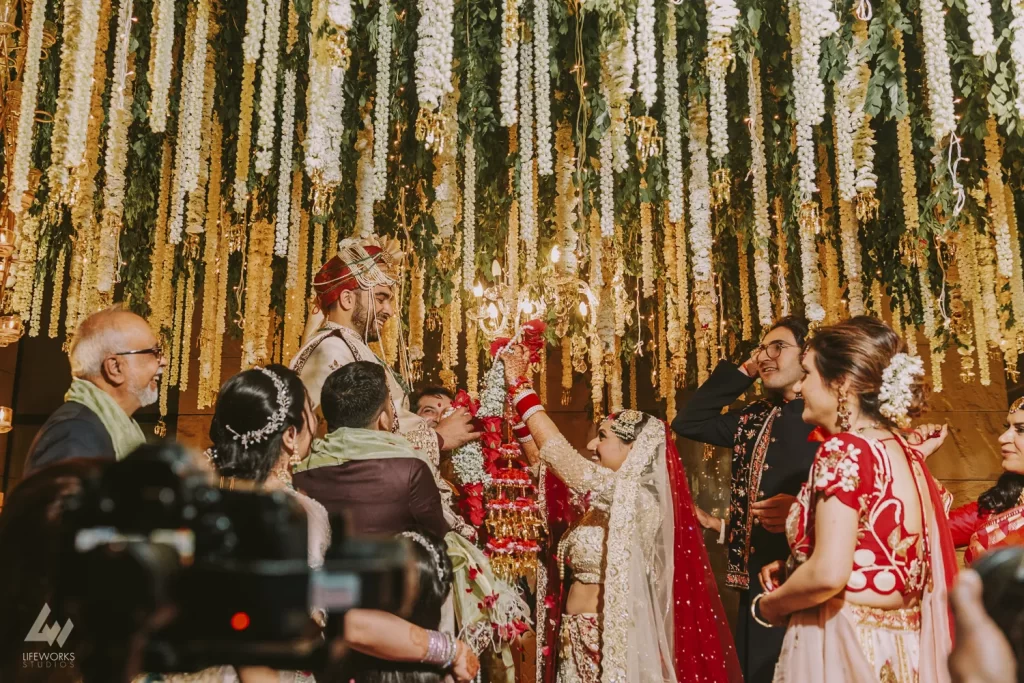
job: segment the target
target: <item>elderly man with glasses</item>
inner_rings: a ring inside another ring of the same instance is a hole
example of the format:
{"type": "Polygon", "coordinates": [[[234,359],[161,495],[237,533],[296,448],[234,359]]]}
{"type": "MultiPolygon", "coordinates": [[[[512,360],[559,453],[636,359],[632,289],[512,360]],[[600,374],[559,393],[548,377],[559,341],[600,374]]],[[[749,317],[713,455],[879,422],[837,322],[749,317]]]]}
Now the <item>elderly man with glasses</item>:
{"type": "Polygon", "coordinates": [[[805,320],[793,316],[777,320],[747,361],[739,366],[723,361],[690,398],[671,426],[677,434],[698,442],[732,448],[731,497],[727,519],[719,519],[698,509],[700,524],[719,533],[719,543],[728,543],[726,585],[740,591],[740,607],[736,637],[737,649],[745,680],[749,683],[771,682],[780,652],[785,629],[767,629],[754,622],[749,608],[751,600],[762,590],[757,576],[762,566],[790,556],[784,530],[787,513],[808,473],[819,444],[807,440],[813,428],[802,421],[803,401],[792,389],[803,376],[800,360],[808,328],[805,320]],[[734,404],[760,378],[766,397],[723,414],[723,409],[734,404]]]}
{"type": "Polygon", "coordinates": [[[41,427],[29,449],[25,470],[26,474],[52,463],[71,458],[121,459],[145,441],[144,433],[132,417],[137,410],[158,401],[159,382],[167,363],[158,340],[146,321],[136,314],[117,308],[110,308],[93,314],[82,321],[73,337],[69,353],[72,381],[63,403],[41,427]]]}

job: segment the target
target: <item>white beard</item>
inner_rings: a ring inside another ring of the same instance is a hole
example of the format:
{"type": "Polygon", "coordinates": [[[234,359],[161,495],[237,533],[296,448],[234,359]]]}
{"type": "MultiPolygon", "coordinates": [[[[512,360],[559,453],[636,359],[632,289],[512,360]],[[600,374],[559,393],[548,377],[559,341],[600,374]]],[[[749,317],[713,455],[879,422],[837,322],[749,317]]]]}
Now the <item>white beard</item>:
{"type": "MultiPolygon", "coordinates": [[[[142,407],[145,407],[153,404],[157,402],[159,398],[159,387],[150,390],[150,384],[148,381],[142,388],[133,388],[132,393],[137,399],[142,407]]],[[[161,377],[157,377],[158,382],[161,377]]]]}

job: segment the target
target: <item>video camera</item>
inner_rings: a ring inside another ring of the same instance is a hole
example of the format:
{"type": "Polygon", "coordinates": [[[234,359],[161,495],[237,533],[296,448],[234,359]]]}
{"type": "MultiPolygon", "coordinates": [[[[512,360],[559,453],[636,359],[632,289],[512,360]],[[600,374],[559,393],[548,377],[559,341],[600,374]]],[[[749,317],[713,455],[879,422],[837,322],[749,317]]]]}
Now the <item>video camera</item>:
{"type": "Polygon", "coordinates": [[[341,640],[344,611],[358,606],[403,614],[413,596],[407,594],[412,569],[404,542],[346,538],[341,520],[331,519],[333,541],[321,569],[310,570],[307,559],[307,520],[301,505],[287,491],[223,490],[194,465],[190,455],[179,446],[143,446],[133,455],[107,468],[99,481],[90,483],[64,503],[62,554],[56,597],[81,631],[84,645],[81,660],[84,683],[128,681],[136,672],[188,672],[221,665],[266,666],[277,669],[321,672],[339,666],[346,652],[341,640]],[[310,616],[318,608],[330,616],[323,631],[310,616]]]}

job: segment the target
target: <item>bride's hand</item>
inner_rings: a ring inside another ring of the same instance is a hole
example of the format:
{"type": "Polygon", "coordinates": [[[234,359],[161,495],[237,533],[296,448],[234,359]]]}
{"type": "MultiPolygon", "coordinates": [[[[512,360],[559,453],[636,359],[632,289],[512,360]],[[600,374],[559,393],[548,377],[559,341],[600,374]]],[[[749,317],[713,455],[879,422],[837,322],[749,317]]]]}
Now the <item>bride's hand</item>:
{"type": "Polygon", "coordinates": [[[765,591],[770,593],[779,587],[785,581],[786,575],[785,562],[780,559],[762,567],[759,576],[760,582],[765,591]]]}
{"type": "Polygon", "coordinates": [[[907,435],[907,443],[922,454],[926,459],[936,451],[944,442],[948,434],[948,425],[926,424],[917,427],[907,435]]]}
{"type": "Polygon", "coordinates": [[[530,364],[528,351],[521,345],[516,345],[509,348],[502,356],[504,365],[506,385],[510,386],[519,379],[527,376],[530,364]]]}

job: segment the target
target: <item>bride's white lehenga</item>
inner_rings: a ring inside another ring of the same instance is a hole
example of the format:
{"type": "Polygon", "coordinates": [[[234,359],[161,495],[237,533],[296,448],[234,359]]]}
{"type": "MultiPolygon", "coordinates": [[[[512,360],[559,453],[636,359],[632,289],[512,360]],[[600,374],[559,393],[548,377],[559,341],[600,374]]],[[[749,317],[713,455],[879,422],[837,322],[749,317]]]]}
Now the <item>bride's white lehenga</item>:
{"type": "Polygon", "coordinates": [[[665,467],[665,426],[653,418],[642,430],[618,472],[600,466],[575,451],[561,435],[551,439],[541,449],[541,458],[576,494],[591,496],[591,508],[559,543],[559,573],[574,582],[603,585],[601,614],[562,614],[558,643],[549,644],[557,653],[557,676],[559,683],[676,681],[672,639],[673,608],[672,596],[674,520],[671,509],[672,497],[665,467]]]}

